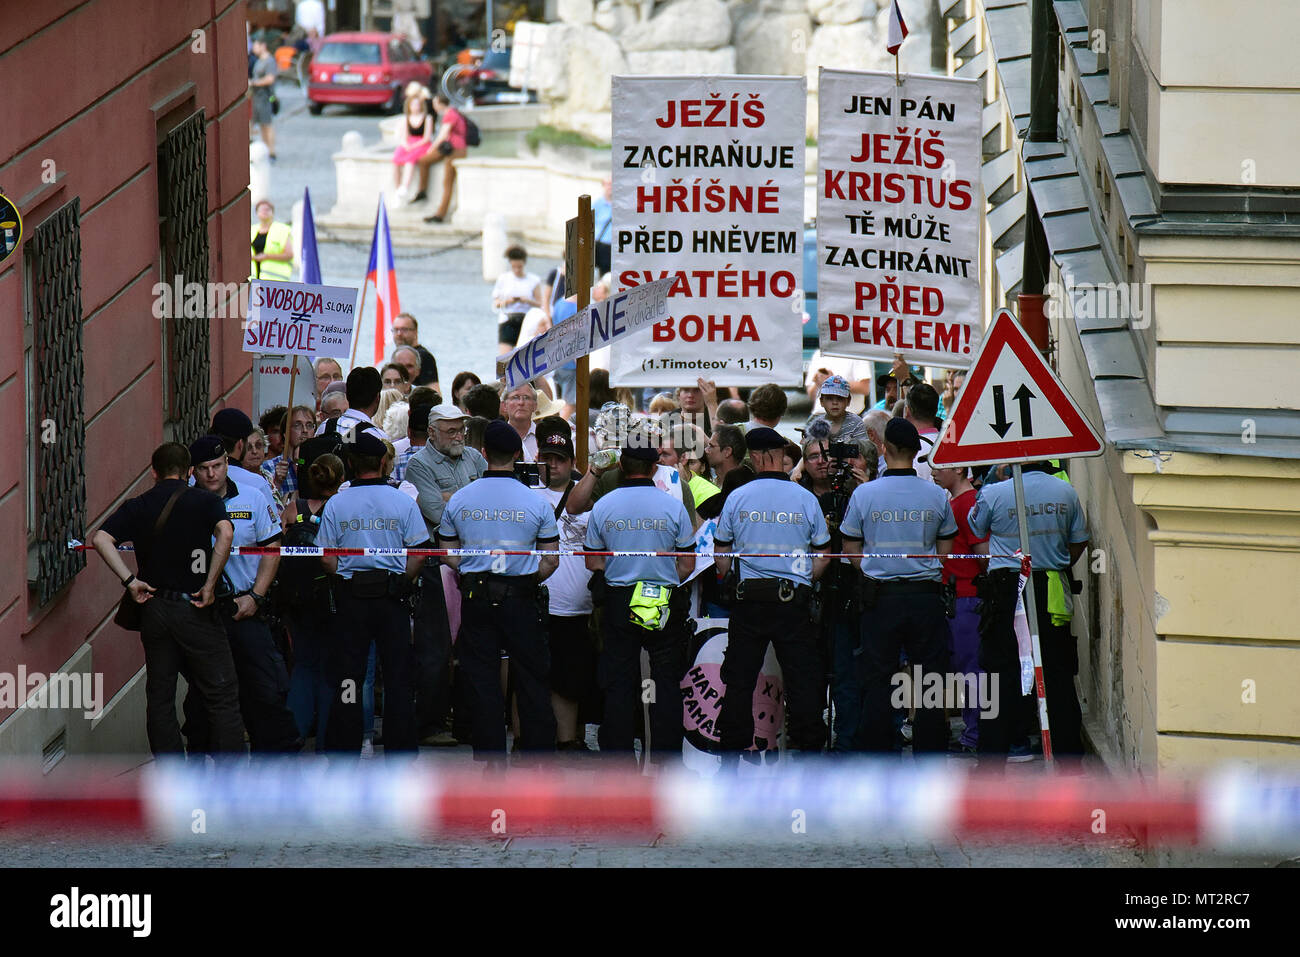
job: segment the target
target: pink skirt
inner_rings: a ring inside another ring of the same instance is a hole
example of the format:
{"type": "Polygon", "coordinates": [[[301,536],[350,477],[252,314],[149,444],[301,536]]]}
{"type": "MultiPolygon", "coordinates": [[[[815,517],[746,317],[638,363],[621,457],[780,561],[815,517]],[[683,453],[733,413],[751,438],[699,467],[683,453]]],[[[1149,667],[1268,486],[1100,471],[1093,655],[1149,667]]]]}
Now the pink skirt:
{"type": "Polygon", "coordinates": [[[418,161],[431,148],[432,142],[421,137],[408,137],[405,142],[397,147],[394,154],[393,161],[396,165],[402,165],[418,161]]]}

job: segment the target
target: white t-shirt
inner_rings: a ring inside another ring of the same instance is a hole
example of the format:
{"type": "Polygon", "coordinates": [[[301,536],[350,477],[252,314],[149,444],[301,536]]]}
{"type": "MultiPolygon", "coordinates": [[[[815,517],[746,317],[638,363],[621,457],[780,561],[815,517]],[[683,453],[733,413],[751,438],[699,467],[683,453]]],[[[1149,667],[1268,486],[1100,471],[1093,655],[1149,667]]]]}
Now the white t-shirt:
{"type": "MultiPolygon", "coordinates": [[[[829,370],[832,375],[841,375],[851,384],[864,379],[869,380],[873,377],[873,363],[869,360],[856,359],[833,356],[824,356],[820,350],[816,350],[810,358],[805,378],[805,389],[811,386],[814,377],[819,369],[824,368],[829,370]]],[[[850,398],[848,410],[861,415],[869,397],[853,394],[850,398]]],[[[814,395],[812,415],[818,414],[824,411],[820,403],[820,398],[814,395]]]]}
{"type": "Polygon", "coordinates": [[[499,298],[504,300],[504,305],[500,310],[505,313],[526,313],[531,304],[519,301],[520,297],[533,299],[537,297],[537,288],[540,283],[539,277],[528,272],[522,277],[517,277],[509,271],[499,276],[494,285],[492,292],[493,301],[499,298]]]}
{"type": "MultiPolygon", "coordinates": [[[[584,558],[580,556],[560,557],[558,569],[544,582],[549,591],[549,612],[553,615],[567,617],[590,614],[593,610],[591,594],[588,588],[591,572],[586,569],[584,558]]],[[[590,511],[575,515],[569,514],[567,508],[562,511],[557,523],[560,533],[559,550],[579,550],[584,547],[590,511]]],[[[547,501],[553,511],[563,497],[563,491],[544,488],[534,490],[547,501]]]]}

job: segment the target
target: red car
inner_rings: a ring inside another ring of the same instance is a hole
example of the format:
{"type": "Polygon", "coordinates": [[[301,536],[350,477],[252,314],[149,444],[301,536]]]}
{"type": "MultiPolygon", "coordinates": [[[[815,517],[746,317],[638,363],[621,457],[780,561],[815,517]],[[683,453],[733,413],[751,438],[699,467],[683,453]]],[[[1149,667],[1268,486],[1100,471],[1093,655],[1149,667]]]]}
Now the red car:
{"type": "Polygon", "coordinates": [[[427,86],[432,83],[433,71],[431,65],[419,59],[411,45],[399,35],[380,33],[335,33],[325,37],[318,52],[312,57],[307,92],[310,113],[318,116],[327,104],[381,107],[392,113],[401,111],[405,86],[413,79],[427,86]]]}

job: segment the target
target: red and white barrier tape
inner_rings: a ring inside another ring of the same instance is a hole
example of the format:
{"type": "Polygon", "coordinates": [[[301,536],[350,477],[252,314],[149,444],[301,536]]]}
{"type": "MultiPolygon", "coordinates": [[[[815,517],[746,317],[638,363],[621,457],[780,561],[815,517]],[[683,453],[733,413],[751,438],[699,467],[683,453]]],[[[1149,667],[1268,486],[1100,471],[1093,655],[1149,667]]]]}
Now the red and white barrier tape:
{"type": "Polygon", "coordinates": [[[404,763],[330,766],[320,759],[280,760],[212,768],[161,761],[129,776],[119,768],[63,768],[47,778],[29,764],[24,774],[11,764],[0,777],[0,834],[35,828],[122,833],[172,840],[206,839],[230,843],[290,838],[352,842],[435,837],[469,839],[538,832],[589,839],[643,839],[662,833],[674,839],[752,842],[792,837],[809,842],[932,840],[983,834],[1030,841],[1064,836],[1090,840],[1127,831],[1149,844],[1208,844],[1223,850],[1280,853],[1300,848],[1300,770],[1224,769],[1194,783],[1146,783],[1107,777],[1032,775],[988,777],[948,765],[862,760],[778,765],[773,776],[719,776],[706,779],[683,769],[654,778],[606,769],[567,772],[556,767],[494,775],[404,763]]]}
{"type": "MultiPolygon", "coordinates": [[[[308,546],[232,546],[230,554],[242,556],[276,554],[286,557],[364,556],[369,557],[430,557],[519,556],[582,557],[589,556],[612,557],[680,557],[775,558],[801,559],[808,558],[955,559],[987,559],[988,555],[968,554],[952,554],[940,556],[928,554],[818,552],[814,551],[772,552],[655,551],[651,550],[568,550],[510,549],[389,547],[369,547],[363,548],[308,546]]],[[[93,550],[93,546],[73,540],[68,547],[73,550],[93,550]]],[[[117,551],[134,551],[131,545],[118,545],[117,551]]]]}

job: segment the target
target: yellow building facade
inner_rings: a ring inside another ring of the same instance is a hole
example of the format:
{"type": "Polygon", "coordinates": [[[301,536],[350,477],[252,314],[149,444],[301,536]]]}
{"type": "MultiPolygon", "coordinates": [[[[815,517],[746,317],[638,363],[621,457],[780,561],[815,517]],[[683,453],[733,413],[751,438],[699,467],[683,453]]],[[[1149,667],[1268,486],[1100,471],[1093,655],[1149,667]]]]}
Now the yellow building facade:
{"type": "Polygon", "coordinates": [[[949,36],[950,72],[984,83],[985,308],[1017,307],[1028,241],[1047,249],[1046,288],[1056,364],[1064,383],[1108,440],[1104,456],[1072,461],[1068,470],[1087,510],[1093,540],[1075,618],[1080,657],[1079,689],[1091,742],[1113,765],[1189,774],[1223,760],[1300,761],[1300,414],[1300,86],[1289,46],[1300,33],[1300,5],[1284,0],[1068,0],[1047,4],[1058,63],[1055,141],[1030,138],[1032,0],[940,0],[949,36]]]}

